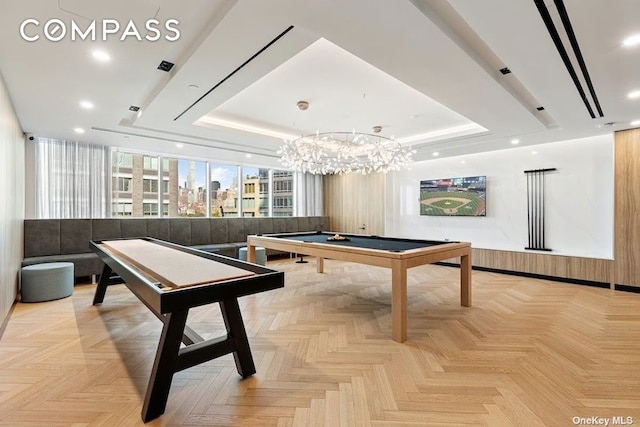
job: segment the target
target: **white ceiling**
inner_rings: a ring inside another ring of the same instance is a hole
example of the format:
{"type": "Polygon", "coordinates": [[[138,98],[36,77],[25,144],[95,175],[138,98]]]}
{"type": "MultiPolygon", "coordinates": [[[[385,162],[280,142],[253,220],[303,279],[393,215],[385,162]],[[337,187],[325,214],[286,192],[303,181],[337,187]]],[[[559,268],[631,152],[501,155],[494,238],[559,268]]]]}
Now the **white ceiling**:
{"type": "MultiPolygon", "coordinates": [[[[630,100],[625,94],[640,87],[640,47],[622,48],[623,38],[640,33],[640,1],[565,0],[565,4],[604,116],[591,118],[556,49],[533,0],[322,0],[114,0],[106,1],[72,0],[0,0],[0,68],[24,131],[43,136],[77,140],[179,155],[247,162],[246,153],[256,165],[277,165],[276,151],[281,141],[279,134],[296,135],[318,131],[370,131],[372,126],[381,125],[383,135],[411,139],[418,159],[430,159],[436,150],[441,157],[509,148],[514,137],[523,146],[589,136],[631,127],[631,120],[640,120],[640,99],[630,100]],[[125,25],[130,18],[143,29],[145,19],[155,18],[159,20],[178,19],[181,38],[174,42],[111,38],[104,41],[24,41],[19,34],[20,23],[29,18],[39,19],[41,27],[29,27],[30,34],[41,34],[44,23],[53,18],[86,26],[93,19],[113,18],[125,25]],[[90,55],[97,47],[113,57],[109,63],[97,63],[90,55]],[[162,59],[176,64],[169,74],[156,68],[162,59]],[[302,112],[295,107],[298,100],[308,100],[310,108],[302,112]],[[78,102],[89,99],[96,108],[83,111],[78,102]],[[141,116],[128,110],[132,104],[142,107],[141,116]],[[251,60],[262,49],[291,26],[294,26],[251,60]],[[82,136],[73,132],[76,126],[88,130],[82,136]],[[513,72],[504,76],[498,70],[506,66],[513,72]],[[233,127],[222,126],[220,120],[233,121],[233,127]],[[614,127],[602,127],[605,122],[615,122],[614,127]]],[[[562,28],[551,0],[546,1],[557,26],[562,28]]]]}

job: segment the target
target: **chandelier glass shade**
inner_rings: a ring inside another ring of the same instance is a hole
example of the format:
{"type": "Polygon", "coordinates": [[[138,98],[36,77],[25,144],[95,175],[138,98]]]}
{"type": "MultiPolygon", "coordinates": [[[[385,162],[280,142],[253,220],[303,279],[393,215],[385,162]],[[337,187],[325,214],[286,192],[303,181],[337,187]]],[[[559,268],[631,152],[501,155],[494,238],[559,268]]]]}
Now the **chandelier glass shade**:
{"type": "Polygon", "coordinates": [[[398,141],[378,135],[353,132],[333,132],[319,133],[302,136],[294,140],[285,140],[283,145],[279,148],[278,153],[281,157],[280,162],[286,167],[298,172],[316,174],[341,174],[354,172],[363,174],[394,171],[406,168],[412,161],[412,155],[416,152],[408,147],[403,147],[398,141]]]}

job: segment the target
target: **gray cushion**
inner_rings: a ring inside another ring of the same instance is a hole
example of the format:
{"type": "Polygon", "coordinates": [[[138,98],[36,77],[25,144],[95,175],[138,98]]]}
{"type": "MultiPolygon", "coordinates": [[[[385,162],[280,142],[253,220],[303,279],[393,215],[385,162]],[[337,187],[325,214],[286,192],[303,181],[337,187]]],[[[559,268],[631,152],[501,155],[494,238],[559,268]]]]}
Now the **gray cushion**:
{"type": "Polygon", "coordinates": [[[121,232],[121,219],[92,219],[92,240],[98,240],[120,238],[122,237],[121,232]]]}
{"type": "MultiPolygon", "coordinates": [[[[259,218],[244,218],[244,223],[245,231],[246,235],[254,235],[259,234],[259,218]]],[[[246,241],[246,236],[244,240],[246,241]]]]}
{"type": "Polygon", "coordinates": [[[317,217],[319,218],[320,230],[329,231],[330,229],[330,222],[329,217],[324,216],[322,217],[317,217]]]}
{"type": "Polygon", "coordinates": [[[210,218],[210,238],[209,242],[219,244],[228,242],[228,219],[224,218],[210,218]]]}
{"type": "Polygon", "coordinates": [[[55,255],[60,253],[60,220],[55,219],[51,220],[24,220],[24,257],[30,257],[49,255],[55,255]]]}
{"type": "Polygon", "coordinates": [[[80,254],[74,254],[60,255],[44,256],[25,258],[22,262],[22,266],[24,266],[49,262],[72,262],[74,265],[74,273],[75,277],[83,277],[90,276],[94,274],[101,274],[104,265],[101,259],[94,253],[84,253],[80,254]]]}
{"type": "Polygon", "coordinates": [[[121,227],[122,237],[126,238],[137,237],[147,237],[147,223],[146,219],[142,218],[136,219],[121,219],[121,227]]]}
{"type": "Polygon", "coordinates": [[[180,219],[170,219],[170,241],[177,244],[189,246],[191,245],[191,219],[180,219]]]}
{"type": "Polygon", "coordinates": [[[147,236],[166,241],[170,241],[170,219],[165,219],[158,218],[154,219],[146,219],[147,231],[147,236]]]}
{"type": "Polygon", "coordinates": [[[297,217],[298,229],[297,231],[308,231],[310,230],[309,219],[308,217],[297,217]]]}
{"type": "Polygon", "coordinates": [[[273,219],[273,232],[276,233],[283,233],[287,232],[287,227],[286,218],[282,217],[276,217],[274,218],[273,219]]]}
{"type": "Polygon", "coordinates": [[[321,221],[321,217],[309,217],[309,228],[311,228],[307,231],[328,231],[328,227],[323,229],[323,225],[321,221]]]}
{"type": "Polygon", "coordinates": [[[92,238],[92,220],[88,219],[62,219],[60,222],[60,254],[70,254],[91,252],[91,248],[89,242],[92,238]]]}
{"type": "Polygon", "coordinates": [[[259,226],[258,228],[259,234],[269,234],[273,233],[273,218],[268,217],[266,218],[259,218],[258,220],[259,226]]]}
{"type": "Polygon", "coordinates": [[[244,225],[243,218],[228,218],[228,242],[232,243],[239,242],[246,242],[246,234],[244,230],[244,225]]]}
{"type": "Polygon", "coordinates": [[[210,220],[205,218],[197,218],[192,220],[191,221],[191,245],[205,245],[210,243],[210,220]]]}
{"type": "Polygon", "coordinates": [[[288,233],[297,232],[298,230],[298,225],[297,218],[290,217],[287,217],[283,218],[285,222],[285,231],[288,233]]]}

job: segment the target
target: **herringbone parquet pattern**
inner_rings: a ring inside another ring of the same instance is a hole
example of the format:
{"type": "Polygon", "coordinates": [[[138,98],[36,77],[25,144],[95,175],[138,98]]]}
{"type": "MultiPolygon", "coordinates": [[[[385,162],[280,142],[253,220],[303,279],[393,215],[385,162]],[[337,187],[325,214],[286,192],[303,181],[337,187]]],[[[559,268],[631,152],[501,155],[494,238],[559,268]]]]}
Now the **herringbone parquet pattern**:
{"type": "MultiPolygon", "coordinates": [[[[269,263],[286,271],[286,288],[240,299],[241,306],[258,373],[251,378],[241,381],[230,355],[181,372],[175,375],[166,413],[148,425],[212,426],[423,426],[428,425],[573,426],[573,417],[631,416],[640,424],[640,295],[474,271],[474,307],[459,306],[459,270],[447,267],[425,266],[409,270],[409,340],[401,345],[391,340],[390,297],[390,270],[334,261],[326,261],[324,274],[317,274],[312,263],[303,265],[286,260],[269,263]]],[[[161,327],[160,322],[123,286],[110,287],[102,307],[92,307],[93,285],[80,285],[71,298],[40,304],[17,304],[0,343],[0,426],[139,426],[141,405],[161,327]]],[[[224,329],[217,305],[192,310],[188,323],[205,338],[221,334],[224,329]]]]}

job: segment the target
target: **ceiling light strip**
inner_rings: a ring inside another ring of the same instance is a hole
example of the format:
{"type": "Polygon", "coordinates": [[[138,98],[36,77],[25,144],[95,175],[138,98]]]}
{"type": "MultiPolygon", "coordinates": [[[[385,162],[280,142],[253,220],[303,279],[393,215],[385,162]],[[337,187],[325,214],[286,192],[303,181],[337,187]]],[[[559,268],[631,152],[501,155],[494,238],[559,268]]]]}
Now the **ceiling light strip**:
{"type": "Polygon", "coordinates": [[[561,19],[575,55],[592,98],[600,117],[603,117],[604,115],[599,102],[583,57],[565,6],[562,0],[554,0],[558,12],[561,19]]]}
{"type": "Polygon", "coordinates": [[[236,73],[252,61],[258,56],[266,50],[275,43],[286,34],[295,27],[291,25],[253,55],[229,74],[220,81],[203,95],[194,102],[176,117],[172,120],[176,121],[208,95],[236,73]]]}
{"type": "Polygon", "coordinates": [[[580,95],[592,119],[596,117],[579,80],[576,72],[572,64],[549,12],[543,0],[534,0],[534,1],[553,41],[580,95]]]}

